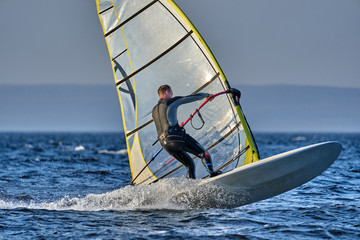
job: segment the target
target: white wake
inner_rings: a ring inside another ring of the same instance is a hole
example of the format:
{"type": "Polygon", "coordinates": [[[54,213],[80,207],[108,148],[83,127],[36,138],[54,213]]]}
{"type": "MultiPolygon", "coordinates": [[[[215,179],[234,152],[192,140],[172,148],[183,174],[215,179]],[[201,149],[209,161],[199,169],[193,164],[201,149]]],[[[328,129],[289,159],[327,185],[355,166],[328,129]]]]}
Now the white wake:
{"type": "Polygon", "coordinates": [[[239,205],[239,201],[242,201],[243,196],[211,184],[198,186],[199,180],[190,180],[183,178],[174,178],[172,179],[164,179],[155,184],[139,186],[128,186],[109,192],[101,194],[89,194],[84,197],[65,197],[57,201],[51,202],[38,202],[32,201],[28,202],[20,201],[5,201],[0,199],[0,209],[12,209],[19,208],[40,209],[53,210],[100,211],[113,210],[117,211],[130,210],[153,209],[172,209],[179,210],[186,209],[209,208],[230,208],[233,206],[239,205]]]}

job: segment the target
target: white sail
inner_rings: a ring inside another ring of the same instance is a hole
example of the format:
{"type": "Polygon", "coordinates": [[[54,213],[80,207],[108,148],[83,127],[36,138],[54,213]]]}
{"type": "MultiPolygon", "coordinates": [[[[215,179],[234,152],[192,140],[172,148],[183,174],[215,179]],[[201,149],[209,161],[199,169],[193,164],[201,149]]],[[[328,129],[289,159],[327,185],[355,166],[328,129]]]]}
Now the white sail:
{"type": "MultiPolygon", "coordinates": [[[[200,91],[214,94],[229,89],[229,83],[210,50],[198,32],[189,20],[173,1],[167,0],[152,1],[148,0],[96,0],[98,13],[103,29],[105,38],[108,48],[120,102],[132,176],[136,177],[149,161],[161,148],[159,143],[153,144],[157,139],[156,129],[152,121],[151,111],[158,101],[157,89],[160,85],[167,84],[171,86],[175,95],[185,96],[200,91]]],[[[255,143],[240,107],[230,95],[221,95],[205,106],[200,112],[206,122],[201,130],[195,130],[188,124],[185,130],[208,149],[212,157],[215,169],[222,167],[224,171],[258,160],[258,155],[255,143]],[[234,160],[229,165],[223,166],[230,160],[234,160]]],[[[185,175],[186,169],[177,161],[168,162],[171,157],[163,150],[136,179],[135,184],[151,183],[159,178],[181,176],[185,175]]],[[[202,102],[197,102],[180,106],[178,113],[179,122],[186,120],[189,116],[202,102]]],[[[199,159],[195,159],[197,179],[203,177],[207,174],[199,159]]],[[[194,125],[201,125],[196,120],[195,116],[194,125]]]]}

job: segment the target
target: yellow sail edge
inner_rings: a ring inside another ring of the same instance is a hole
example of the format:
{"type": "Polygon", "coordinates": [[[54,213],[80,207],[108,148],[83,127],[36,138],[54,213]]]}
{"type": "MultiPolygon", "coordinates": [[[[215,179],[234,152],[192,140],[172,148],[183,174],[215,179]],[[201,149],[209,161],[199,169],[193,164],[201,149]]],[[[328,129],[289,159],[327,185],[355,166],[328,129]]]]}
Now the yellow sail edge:
{"type": "MultiPolygon", "coordinates": [[[[111,50],[110,51],[110,46],[106,37],[105,36],[105,40],[108,51],[113,74],[115,83],[116,83],[117,78],[116,77],[115,69],[113,64],[111,50]]],[[[120,107],[121,108],[122,118],[124,130],[125,134],[127,132],[126,127],[124,115],[124,112],[120,93],[118,88],[116,88],[119,99],[120,107]]],[[[106,29],[105,28],[100,14],[98,13],[100,12],[99,5],[99,0],[96,0],[97,11],[100,22],[103,30],[104,34],[106,33],[106,29]]],[[[126,138],[126,143],[128,155],[131,152],[130,149],[127,139],[126,138]]],[[[133,171],[131,162],[130,161],[130,167],[131,173],[133,176],[133,171]]],[[[129,156],[129,162],[130,160],[130,154],[129,156]]],[[[111,2],[113,6],[114,7],[113,3],[111,2]]]]}
{"type": "MultiPolygon", "coordinates": [[[[131,170],[132,180],[136,176],[147,163],[142,152],[140,141],[138,133],[137,132],[134,136],[134,140],[132,145],[130,149],[130,151],[128,151],[129,163],[131,170]],[[135,169],[134,165],[135,165],[132,160],[134,158],[138,158],[142,159],[143,163],[143,166],[139,166],[138,165],[139,169],[135,169]]],[[[137,104],[137,98],[136,89],[135,76],[132,76],[135,99],[135,129],[137,126],[138,119],[137,104]]],[[[131,61],[130,52],[123,29],[121,26],[121,30],[126,48],[130,67],[132,73],[134,72],[133,67],[133,65],[131,61]]],[[[115,14],[119,25],[121,22],[118,14],[112,0],[111,1],[111,3],[114,9],[115,14]]],[[[147,172],[149,173],[144,175],[152,175],[156,180],[156,178],[148,167],[146,167],[147,172]]],[[[120,93],[118,89],[118,95],[122,106],[121,94],[120,93]]],[[[125,134],[126,142],[128,142],[128,139],[126,135],[127,131],[126,129],[124,132],[125,134]]],[[[123,108],[122,109],[122,115],[123,121],[125,118],[123,108]]],[[[115,84],[116,82],[116,75],[114,75],[115,77],[115,84]]]]}
{"type": "MultiPolygon", "coordinates": [[[[132,160],[132,156],[135,155],[135,157],[141,157],[144,163],[143,167],[146,165],[146,161],[144,157],[142,152],[139,138],[138,133],[135,134],[133,143],[131,147],[130,147],[128,139],[126,135],[127,131],[125,119],[125,113],[120,92],[116,87],[119,100],[122,116],[124,131],[125,136],[130,168],[132,179],[136,176],[141,169],[134,169],[132,160]],[[134,147],[138,152],[139,150],[140,156],[139,154],[133,154],[134,147]]],[[[106,37],[105,36],[105,40],[107,47],[108,51],[112,68],[115,84],[117,83],[117,79],[111,53],[110,46],[106,37]]],[[[103,23],[100,13],[99,4],[99,0],[95,0],[96,2],[97,11],[98,15],[104,34],[106,34],[106,30],[103,23]]],[[[135,122],[135,128],[137,125],[137,110],[136,91],[135,80],[133,76],[135,100],[135,109],[136,113],[135,115],[136,119],[135,122]]],[[[120,20],[115,7],[112,0],[110,0],[117,18],[119,24],[120,24],[120,20]]],[[[148,167],[147,168],[148,174],[144,174],[147,175],[151,174],[152,178],[157,179],[148,167]]],[[[132,73],[133,71],[130,56],[128,50],[128,58],[132,73]]],[[[121,28],[126,48],[128,49],[126,41],[125,35],[122,28],[121,28]]]]}

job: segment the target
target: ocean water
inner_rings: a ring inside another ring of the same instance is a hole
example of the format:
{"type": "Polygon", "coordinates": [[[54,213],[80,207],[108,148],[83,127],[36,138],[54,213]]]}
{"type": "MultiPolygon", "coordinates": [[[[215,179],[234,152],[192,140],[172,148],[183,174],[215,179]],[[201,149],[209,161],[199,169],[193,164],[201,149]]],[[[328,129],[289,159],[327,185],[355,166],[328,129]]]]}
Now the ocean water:
{"type": "MultiPolygon", "coordinates": [[[[318,142],[333,140],[341,142],[343,146],[342,153],[332,166],[321,175],[309,182],[293,190],[272,198],[248,205],[235,208],[226,208],[226,195],[219,195],[225,205],[204,208],[201,204],[178,204],[171,200],[174,192],[197,184],[197,180],[175,179],[168,179],[152,185],[130,187],[130,171],[128,166],[126,148],[123,134],[77,133],[0,133],[0,239],[217,239],[360,239],[360,134],[254,134],[263,158],[279,153],[318,142]]],[[[206,201],[207,196],[214,193],[214,189],[208,188],[198,196],[199,202],[206,201]]]]}

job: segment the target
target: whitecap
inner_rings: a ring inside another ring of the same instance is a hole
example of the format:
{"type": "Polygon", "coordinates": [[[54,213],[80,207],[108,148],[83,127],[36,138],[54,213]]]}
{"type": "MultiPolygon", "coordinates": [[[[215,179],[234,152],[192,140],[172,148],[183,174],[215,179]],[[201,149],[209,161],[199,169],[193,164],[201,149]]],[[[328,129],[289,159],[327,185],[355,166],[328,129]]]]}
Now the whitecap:
{"type": "Polygon", "coordinates": [[[85,150],[84,146],[81,145],[74,148],[76,149],[73,150],[78,151],[84,151],[85,150]]]}
{"type": "Polygon", "coordinates": [[[115,150],[108,150],[104,149],[106,150],[100,150],[96,153],[100,154],[104,154],[119,155],[126,155],[127,153],[127,149],[122,149],[114,151],[115,150]]]}

